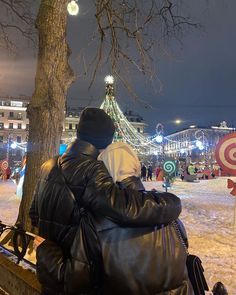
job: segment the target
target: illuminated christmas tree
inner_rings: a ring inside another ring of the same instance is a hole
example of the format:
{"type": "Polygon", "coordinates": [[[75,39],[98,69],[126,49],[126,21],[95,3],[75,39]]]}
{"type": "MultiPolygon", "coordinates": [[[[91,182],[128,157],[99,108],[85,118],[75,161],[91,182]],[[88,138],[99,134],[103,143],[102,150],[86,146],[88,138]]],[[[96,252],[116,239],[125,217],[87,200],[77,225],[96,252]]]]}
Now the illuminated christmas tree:
{"type": "Polygon", "coordinates": [[[132,146],[136,150],[138,154],[143,155],[157,155],[161,153],[161,146],[155,143],[155,137],[157,136],[151,137],[147,137],[137,131],[127,119],[121,110],[115,98],[114,89],[114,77],[109,75],[105,77],[106,96],[100,108],[101,108],[113,119],[116,129],[114,139],[114,141],[121,141],[126,142],[132,146]]]}

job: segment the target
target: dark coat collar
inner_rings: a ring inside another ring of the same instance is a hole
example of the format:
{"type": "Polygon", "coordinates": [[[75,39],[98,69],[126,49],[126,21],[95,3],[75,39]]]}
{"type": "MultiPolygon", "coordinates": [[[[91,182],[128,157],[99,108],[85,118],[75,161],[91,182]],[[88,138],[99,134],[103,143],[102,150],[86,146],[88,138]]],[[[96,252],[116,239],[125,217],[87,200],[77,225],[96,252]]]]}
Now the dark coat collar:
{"type": "Polygon", "coordinates": [[[99,155],[99,151],[91,144],[87,142],[82,140],[76,139],[67,149],[66,151],[66,155],[71,156],[76,156],[79,154],[81,154],[92,157],[92,158],[97,159],[98,155],[99,155]]]}

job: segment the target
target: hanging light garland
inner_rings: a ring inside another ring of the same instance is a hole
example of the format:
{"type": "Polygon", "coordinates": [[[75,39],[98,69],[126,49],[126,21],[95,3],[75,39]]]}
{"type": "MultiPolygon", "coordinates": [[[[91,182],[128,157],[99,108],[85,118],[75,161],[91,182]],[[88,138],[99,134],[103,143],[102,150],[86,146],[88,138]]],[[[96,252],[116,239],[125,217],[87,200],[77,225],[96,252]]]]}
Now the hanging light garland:
{"type": "Polygon", "coordinates": [[[113,119],[116,129],[115,135],[114,137],[114,141],[124,141],[131,145],[139,154],[144,154],[149,155],[153,154],[157,155],[162,153],[161,146],[156,143],[156,136],[151,137],[147,137],[137,131],[127,119],[121,110],[115,98],[114,91],[114,77],[110,75],[105,77],[106,97],[100,108],[104,109],[109,116],[113,119]]]}
{"type": "Polygon", "coordinates": [[[13,150],[14,149],[18,148],[23,150],[26,151],[27,147],[27,142],[22,142],[20,143],[13,141],[10,146],[13,150]]]}
{"type": "Polygon", "coordinates": [[[203,130],[197,130],[194,135],[195,139],[191,140],[188,140],[186,137],[186,140],[173,140],[168,138],[168,136],[164,138],[165,140],[171,144],[175,144],[175,147],[168,147],[168,145],[165,147],[166,153],[178,153],[183,154],[187,152],[197,148],[201,151],[207,150],[207,149],[209,145],[207,138],[203,130]]]}
{"type": "Polygon", "coordinates": [[[198,148],[201,152],[207,148],[207,142],[206,137],[203,131],[200,134],[199,131],[194,135],[195,139],[191,141],[187,140],[187,137],[184,142],[179,140],[173,140],[167,137],[169,136],[164,137],[164,128],[162,124],[158,123],[156,127],[156,134],[152,136],[145,136],[137,131],[128,120],[123,113],[120,108],[115,98],[114,89],[114,78],[111,74],[105,77],[106,96],[100,108],[104,109],[111,117],[115,123],[116,129],[114,141],[124,141],[131,145],[139,154],[153,154],[157,155],[163,153],[162,146],[166,146],[165,150],[166,154],[177,153],[183,154],[193,149],[198,148]],[[176,146],[174,147],[168,147],[167,142],[176,146]]]}

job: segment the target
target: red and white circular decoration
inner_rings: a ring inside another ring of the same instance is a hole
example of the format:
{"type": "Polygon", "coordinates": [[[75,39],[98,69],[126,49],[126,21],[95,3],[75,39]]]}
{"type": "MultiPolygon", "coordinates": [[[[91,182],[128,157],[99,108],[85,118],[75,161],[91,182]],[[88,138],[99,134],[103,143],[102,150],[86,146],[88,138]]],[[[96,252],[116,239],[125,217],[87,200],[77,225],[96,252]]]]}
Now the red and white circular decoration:
{"type": "Polygon", "coordinates": [[[8,166],[8,162],[5,160],[1,162],[1,170],[7,170],[8,166]]]}
{"type": "Polygon", "coordinates": [[[236,133],[231,133],[231,134],[224,136],[219,142],[216,147],[215,156],[216,156],[216,160],[219,165],[223,170],[231,175],[236,175],[236,133]]]}

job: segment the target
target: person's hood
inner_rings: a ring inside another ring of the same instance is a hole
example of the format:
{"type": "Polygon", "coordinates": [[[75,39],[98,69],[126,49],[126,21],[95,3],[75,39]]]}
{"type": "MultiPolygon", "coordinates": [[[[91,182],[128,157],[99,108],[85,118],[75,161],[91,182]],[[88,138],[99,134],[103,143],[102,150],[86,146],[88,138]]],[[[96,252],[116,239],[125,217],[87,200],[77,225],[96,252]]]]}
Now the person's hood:
{"type": "Polygon", "coordinates": [[[120,142],[116,142],[109,145],[98,157],[98,159],[103,161],[114,181],[115,182],[120,182],[125,179],[132,176],[140,177],[141,169],[140,162],[135,152],[131,146],[126,143],[120,142]]]}

